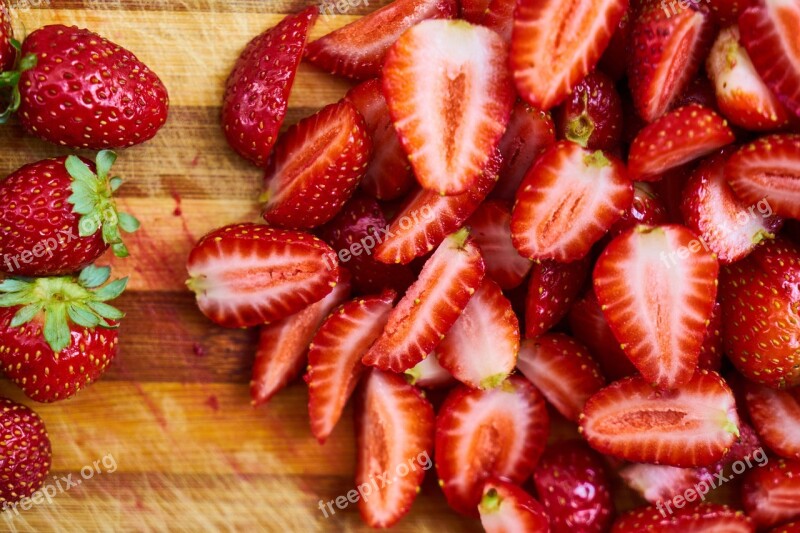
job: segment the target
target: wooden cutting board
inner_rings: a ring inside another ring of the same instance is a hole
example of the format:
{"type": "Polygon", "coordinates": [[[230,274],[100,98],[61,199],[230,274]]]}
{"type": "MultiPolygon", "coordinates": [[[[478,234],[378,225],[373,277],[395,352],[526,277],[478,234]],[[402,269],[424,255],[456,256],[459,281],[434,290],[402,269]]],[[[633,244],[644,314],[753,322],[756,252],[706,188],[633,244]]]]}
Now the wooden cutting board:
{"type": "MultiPolygon", "coordinates": [[[[18,515],[3,512],[0,528],[15,531],[148,531],[155,530],[212,531],[365,531],[354,505],[326,519],[318,508],[319,500],[331,500],[353,489],[355,456],[352,419],[349,409],[328,443],[320,447],[308,429],[306,386],[296,382],[265,407],[255,410],[249,404],[248,384],[255,345],[254,331],[230,331],[213,326],[196,309],[192,295],[185,288],[185,259],[193,243],[210,229],[236,221],[257,220],[260,172],[239,159],[225,144],[218,119],[224,81],[240,50],[253,36],[313,2],[293,0],[10,0],[17,13],[15,24],[18,34],[51,23],[73,24],[93,30],[126,47],[157,72],[170,90],[170,120],[153,142],[121,152],[115,171],[127,180],[121,191],[123,208],[142,220],[142,229],[128,241],[133,257],[123,262],[109,259],[117,274],[131,276],[128,292],[116,303],[128,314],[122,326],[120,356],[102,381],[68,401],[52,405],[32,405],[47,423],[54,449],[53,475],[82,483],[18,515]],[[98,461],[99,472],[84,480],[80,471],[98,461]]],[[[396,528],[401,531],[480,531],[479,521],[462,519],[449,510],[436,484],[435,472],[431,470],[411,513],[396,528]]],[[[302,64],[292,95],[287,125],[342,97],[349,84],[302,64]]],[[[0,130],[0,173],[3,177],[24,164],[68,152],[26,136],[15,123],[0,130]]],[[[319,18],[311,38],[316,38],[380,6],[387,0],[360,0],[345,13],[319,18]]],[[[0,393],[32,406],[9,382],[1,381],[0,393]]]]}

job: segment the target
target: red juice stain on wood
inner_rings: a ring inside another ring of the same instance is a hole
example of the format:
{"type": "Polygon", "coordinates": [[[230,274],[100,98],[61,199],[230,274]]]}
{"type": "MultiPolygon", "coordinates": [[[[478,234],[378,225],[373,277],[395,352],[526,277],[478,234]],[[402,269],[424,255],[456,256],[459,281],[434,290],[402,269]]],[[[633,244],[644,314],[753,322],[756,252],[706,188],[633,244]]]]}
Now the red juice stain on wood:
{"type": "Polygon", "coordinates": [[[219,411],[219,401],[216,395],[210,395],[207,399],[205,403],[207,405],[214,411],[219,411]]]}

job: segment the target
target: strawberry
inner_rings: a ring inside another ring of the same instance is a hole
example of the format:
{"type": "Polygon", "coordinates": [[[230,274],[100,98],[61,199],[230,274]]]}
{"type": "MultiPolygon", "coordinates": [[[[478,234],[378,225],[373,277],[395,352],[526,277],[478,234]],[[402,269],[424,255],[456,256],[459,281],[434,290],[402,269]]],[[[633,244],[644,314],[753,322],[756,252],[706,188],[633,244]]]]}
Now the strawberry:
{"type": "Polygon", "coordinates": [[[633,9],[628,9],[625,12],[613,34],[609,43],[598,63],[598,69],[606,74],[616,82],[620,81],[626,74],[627,66],[626,60],[629,54],[629,46],[632,27],[632,13],[633,9]]]}
{"type": "Polygon", "coordinates": [[[383,74],[383,89],[391,116],[419,183],[426,189],[449,195],[459,194],[474,188],[507,127],[514,100],[514,94],[510,74],[505,65],[507,46],[497,34],[491,30],[462,21],[426,20],[405,32],[387,53],[383,74]]]}
{"type": "Polygon", "coordinates": [[[742,147],[731,156],[724,170],[725,175],[734,191],[743,201],[752,206],[764,201],[773,208],[776,215],[793,218],[800,218],[800,135],[784,134],[776,134],[760,138],[742,147]]]}
{"type": "Polygon", "coordinates": [[[23,42],[18,71],[5,80],[15,86],[11,112],[18,106],[18,116],[23,127],[28,133],[58,145],[95,150],[130,147],[153,138],[167,120],[169,101],[167,90],[157,75],[126,49],[88,30],[60,25],[48,25],[33,31],[23,42]]]}
{"type": "Polygon", "coordinates": [[[623,125],[622,101],[614,86],[614,82],[602,72],[594,71],[582,80],[555,113],[555,122],[559,138],[569,140],[592,150],[611,150],[618,146],[621,140],[623,125]]]}
{"type": "Polygon", "coordinates": [[[759,468],[749,470],[745,475],[742,491],[743,507],[748,516],[761,528],[769,527],[800,518],[800,461],[778,459],[773,460],[759,468]]]}
{"type": "Polygon", "coordinates": [[[612,226],[609,231],[610,237],[615,237],[624,232],[640,224],[649,225],[655,225],[666,224],[668,221],[668,215],[666,207],[658,194],[646,182],[634,182],[634,194],[631,208],[616,222],[612,226]]]}
{"type": "Polygon", "coordinates": [[[671,13],[666,11],[660,0],[642,0],[632,23],[628,60],[628,77],[634,105],[637,112],[646,122],[652,122],[668,111],[677,97],[681,94],[698,71],[714,37],[714,26],[708,14],[690,8],[671,13]]]}
{"type": "Polygon", "coordinates": [[[592,396],[587,402],[580,418],[580,431],[594,449],[629,461],[662,464],[683,467],[704,466],[721,459],[738,435],[739,421],[733,395],[730,389],[718,374],[700,369],[691,380],[680,388],[669,392],[660,392],[641,377],[629,377],[612,384],[592,396]]]}
{"type": "Polygon", "coordinates": [[[487,275],[503,289],[511,289],[520,285],[530,270],[533,264],[530,260],[521,256],[514,246],[511,237],[510,223],[511,219],[511,210],[504,202],[496,200],[484,202],[466,223],[471,229],[471,233],[480,248],[485,261],[487,275]]]}
{"type": "Polygon", "coordinates": [[[82,270],[78,277],[20,278],[7,278],[0,283],[0,364],[6,376],[21,388],[28,397],[39,402],[52,402],[69,398],[100,377],[117,354],[119,321],[125,315],[107,303],[121,294],[127,283],[127,278],[119,279],[101,287],[110,277],[110,268],[89,266],[82,270]]]}
{"type": "Polygon", "coordinates": [[[315,114],[302,120],[288,129],[276,145],[265,174],[265,191],[260,199],[264,204],[263,218],[270,224],[299,229],[317,227],[327,222],[335,216],[354,192],[365,172],[371,156],[372,143],[364,120],[352,104],[345,100],[327,106],[315,114]]]}
{"type": "Polygon", "coordinates": [[[460,5],[460,18],[474,24],[480,24],[489,6],[490,0],[461,0],[460,5]]]}
{"type": "Polygon", "coordinates": [[[490,478],[484,484],[482,497],[478,509],[485,533],[511,533],[515,532],[546,533],[550,531],[548,517],[542,505],[526,492],[512,483],[496,478],[490,478]]]}
{"type": "Polygon", "coordinates": [[[11,22],[10,10],[6,0],[0,0],[0,74],[13,68],[16,59],[17,51],[12,43],[14,37],[11,22]]]}
{"type": "Polygon", "coordinates": [[[563,333],[543,334],[535,339],[527,339],[522,342],[517,365],[521,373],[533,383],[542,393],[548,402],[554,406],[564,417],[576,423],[588,398],[604,387],[607,383],[601,373],[599,365],[585,347],[563,333]]]}
{"type": "Polygon", "coordinates": [[[609,481],[602,457],[592,450],[582,441],[573,440],[558,443],[546,449],[533,473],[533,479],[539,496],[550,519],[550,530],[554,533],[566,533],[571,531],[592,532],[605,532],[610,526],[614,509],[611,497],[609,481]]]}
{"type": "Polygon", "coordinates": [[[735,138],[726,121],[710,109],[694,104],[690,104],[672,111],[641,130],[632,143],[629,155],[628,168],[632,179],[640,181],[657,181],[664,172],[709,154],[722,147],[733,142],[735,138]]]}
{"type": "Polygon", "coordinates": [[[702,72],[693,78],[681,95],[674,101],[674,108],[677,108],[692,104],[696,104],[712,110],[719,113],[719,108],[715,91],[715,87],[705,74],[702,72]]]}
{"type": "Polygon", "coordinates": [[[646,507],[633,510],[619,517],[613,525],[612,533],[749,533],[754,533],[753,522],[740,511],[733,510],[723,505],[708,503],[684,506],[668,512],[665,507],[671,503],[667,502],[663,505],[646,507]]]}
{"type": "Polygon", "coordinates": [[[662,503],[684,493],[688,489],[692,489],[704,480],[700,474],[700,469],[694,468],[680,468],[672,466],[641,463],[628,464],[618,471],[619,476],[628,486],[649,503],[662,503]]]}
{"type": "Polygon", "coordinates": [[[435,352],[425,357],[423,360],[412,368],[405,371],[404,375],[408,382],[413,385],[424,388],[443,388],[458,383],[453,376],[439,364],[438,357],[435,352]]]}
{"type": "Polygon", "coordinates": [[[745,48],[739,43],[740,37],[739,27],[735,25],[721,31],[716,40],[707,59],[706,69],[714,83],[717,102],[724,116],[734,124],[752,130],[772,130],[786,125],[790,117],[790,113],[760,78],[745,48]]]}
{"type": "Polygon", "coordinates": [[[797,2],[777,0],[752,0],[740,15],[738,21],[741,34],[741,41],[748,53],[758,73],[767,85],[795,115],[800,116],[800,50],[797,45],[797,29],[800,25],[800,6],[797,2]]]}
{"type": "Polygon", "coordinates": [[[435,455],[439,483],[451,507],[461,514],[478,517],[477,506],[481,500],[483,484],[488,479],[497,476],[518,485],[530,475],[543,450],[549,430],[549,422],[543,398],[533,385],[520,377],[511,377],[506,383],[490,391],[473,390],[462,385],[452,390],[441,407],[436,420],[435,455]]]}
{"type": "Polygon", "coordinates": [[[308,371],[306,378],[309,388],[309,412],[312,432],[321,444],[328,438],[339,419],[348,400],[355,388],[364,369],[361,359],[371,344],[381,333],[388,319],[396,293],[390,289],[380,295],[355,299],[341,306],[328,317],[313,338],[308,355],[308,371]]]}
{"type": "Polygon", "coordinates": [[[769,533],[800,533],[800,521],[796,521],[798,522],[793,522],[779,526],[769,531],[769,533]]]}
{"type": "Polygon", "coordinates": [[[139,228],[139,222],[132,216],[118,211],[112,194],[123,183],[119,177],[110,177],[109,172],[116,158],[114,152],[102,151],[97,154],[97,165],[85,159],[73,156],[45,160],[24,166],[11,174],[0,183],[0,253],[3,260],[0,270],[8,274],[31,276],[64,275],[73,273],[95,262],[110,246],[117,257],[127,257],[128,251],[122,241],[120,229],[131,233],[139,228]]]}
{"type": "Polygon", "coordinates": [[[569,312],[570,308],[586,284],[591,265],[589,258],[569,263],[561,263],[549,260],[542,260],[534,264],[529,281],[525,303],[525,337],[534,338],[551,329],[569,312]]]}
{"type": "Polygon", "coordinates": [[[572,142],[561,141],[546,149],[526,175],[517,194],[517,200],[513,210],[511,227],[514,244],[521,254],[532,259],[552,259],[564,262],[576,261],[587,255],[592,245],[599,240],[630,206],[633,196],[633,189],[623,163],[615,157],[600,151],[590,151],[572,142]]]}
{"type": "Polygon", "coordinates": [[[722,312],[720,304],[718,300],[714,305],[701,348],[698,360],[698,368],[708,370],[719,372],[721,367],[723,350],[722,341],[722,312]]]}
{"type": "MultiPolygon", "coordinates": [[[[0,478],[4,479],[0,487],[0,505],[5,511],[8,506],[30,496],[42,487],[50,471],[51,465],[51,445],[47,430],[43,421],[32,409],[6,398],[0,398],[0,424],[4,437],[0,452],[0,478]]],[[[0,15],[4,7],[0,4],[0,15]]]]}
{"type": "MultiPolygon", "coordinates": [[[[350,289],[350,282],[345,275],[327,296],[298,312],[275,322],[261,326],[250,383],[250,393],[253,406],[257,407],[267,402],[294,379],[301,371],[306,363],[309,346],[317,330],[332,310],[349,297],[350,289]]],[[[342,274],[348,271],[342,270],[342,274]]]]}
{"type": "Polygon", "coordinates": [[[513,17],[517,2],[514,0],[490,0],[487,10],[480,23],[498,33],[503,39],[507,43],[511,41],[513,26],[513,17]]]}
{"type": "Polygon", "coordinates": [[[778,391],[753,383],[747,382],[746,387],[746,403],[748,412],[761,440],[774,452],[784,458],[800,460],[800,390],[795,388],[784,391],[778,391]]]}
{"type": "Polygon", "coordinates": [[[659,226],[638,226],[615,238],[602,253],[596,264],[593,276],[595,292],[607,321],[626,354],[647,381],[665,389],[675,388],[687,383],[695,372],[708,323],[715,303],[719,265],[713,254],[705,251],[693,233],[684,227],[676,225],[659,226]]]}
{"type": "Polygon", "coordinates": [[[306,57],[312,63],[325,70],[334,74],[359,79],[380,76],[385,57],[388,50],[404,32],[424,20],[431,19],[450,19],[456,16],[458,9],[456,0],[394,0],[381,8],[309,44],[306,51],[306,57]]]}
{"type": "Polygon", "coordinates": [[[190,278],[186,284],[196,295],[199,308],[209,319],[224,327],[250,327],[279,320],[298,312],[329,294],[339,278],[339,266],[333,250],[314,236],[300,232],[278,229],[251,223],[242,223],[223,227],[209,233],[200,240],[191,252],[187,261],[187,268],[190,278]]]}
{"type": "Polygon", "coordinates": [[[800,337],[800,319],[798,315],[800,272],[800,248],[787,240],[777,239],[759,247],[745,259],[722,269],[719,292],[721,296],[723,345],[730,360],[743,376],[755,382],[774,388],[789,388],[800,384],[800,361],[795,347],[800,337]]]}
{"type": "Polygon", "coordinates": [[[438,360],[441,366],[457,379],[472,388],[485,389],[495,388],[503,382],[514,369],[520,347],[520,334],[518,320],[512,309],[510,302],[506,299],[498,285],[490,279],[484,279],[483,283],[470,299],[462,314],[455,322],[436,349],[438,360]]]}
{"type": "Polygon", "coordinates": [[[628,7],[628,0],[596,0],[592,2],[582,2],[577,0],[561,1],[522,0],[515,11],[511,44],[510,63],[517,89],[521,97],[532,105],[546,111],[563,101],[577,85],[596,65],[628,7]]]}
{"type": "Polygon", "coordinates": [[[716,22],[723,27],[733,24],[738,20],[742,10],[749,4],[748,0],[714,0],[707,2],[710,5],[705,5],[701,4],[701,7],[707,8],[716,22]]]}
{"type": "Polygon", "coordinates": [[[474,293],[480,286],[484,278],[485,268],[480,252],[466,230],[461,230],[446,239],[426,262],[416,282],[410,287],[391,313],[385,329],[363,358],[364,364],[395,372],[401,372],[413,367],[434,350],[454,324],[474,293]]]}
{"type": "Polygon", "coordinates": [[[379,490],[358,501],[362,519],[371,527],[389,528],[408,512],[417,494],[425,472],[419,459],[423,457],[430,463],[430,454],[433,443],[434,419],[433,408],[420,391],[408,384],[399,376],[373,369],[367,375],[359,396],[356,411],[356,431],[357,451],[356,482],[363,495],[366,490],[362,488],[375,486],[379,490]],[[405,474],[401,474],[400,466],[404,467],[405,474]]]}

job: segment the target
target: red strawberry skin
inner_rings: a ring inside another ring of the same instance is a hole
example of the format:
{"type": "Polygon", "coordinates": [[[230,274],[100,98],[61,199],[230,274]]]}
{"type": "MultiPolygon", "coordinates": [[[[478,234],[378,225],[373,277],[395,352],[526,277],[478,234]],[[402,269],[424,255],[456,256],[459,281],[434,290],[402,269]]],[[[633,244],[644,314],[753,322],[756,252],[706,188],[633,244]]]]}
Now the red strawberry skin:
{"type": "Polygon", "coordinates": [[[9,70],[13,67],[16,56],[16,51],[9,41],[13,38],[13,29],[11,25],[11,20],[10,11],[6,0],[0,0],[0,73],[9,70]]]}
{"type": "Polygon", "coordinates": [[[629,210],[610,228],[609,233],[611,237],[615,237],[624,232],[640,224],[649,225],[655,225],[666,224],[669,220],[667,209],[659,195],[650,188],[649,184],[642,182],[634,182],[634,194],[633,201],[629,210]]]}
{"type": "Polygon", "coordinates": [[[535,263],[532,269],[529,281],[525,303],[525,338],[534,338],[551,329],[567,314],[586,284],[591,264],[588,258],[568,263],[560,263],[556,261],[544,260],[535,263]]]}
{"type": "Polygon", "coordinates": [[[779,391],[747,381],[745,399],[748,412],[761,440],[775,453],[784,458],[800,460],[800,390],[795,388],[784,391],[779,391]]]}
{"type": "Polygon", "coordinates": [[[698,505],[686,505],[679,509],[670,506],[671,513],[667,511],[665,504],[660,507],[653,506],[636,509],[621,516],[617,519],[611,531],[613,533],[647,533],[753,533],[755,529],[753,521],[741,512],[723,505],[708,503],[703,503],[698,505]]]}
{"type": "Polygon", "coordinates": [[[513,484],[500,479],[492,478],[484,483],[483,496],[479,508],[481,523],[486,533],[511,533],[517,531],[535,533],[548,533],[550,529],[548,516],[541,504],[525,491],[513,484]]]}
{"type": "Polygon", "coordinates": [[[742,487],[742,499],[744,510],[760,528],[769,527],[800,518],[800,461],[780,459],[771,459],[768,464],[750,470],[746,473],[742,487]]]}
{"type": "Polygon", "coordinates": [[[570,140],[592,150],[611,150],[618,146],[621,140],[623,128],[623,117],[622,102],[612,80],[600,71],[593,71],[582,80],[555,113],[555,121],[559,138],[570,140]]]}
{"type": "Polygon", "coordinates": [[[52,143],[72,148],[82,148],[95,150],[128,147],[142,143],[154,137],[167,120],[169,101],[167,90],[157,75],[126,49],[88,30],[60,25],[48,25],[33,32],[24,40],[21,55],[35,54],[38,60],[35,67],[22,73],[20,80],[21,103],[18,114],[22,126],[29,133],[52,143]]]}
{"type": "Polygon", "coordinates": [[[25,498],[29,497],[43,485],[51,467],[51,444],[45,424],[33,410],[6,398],[0,398],[0,425],[4,436],[3,445],[0,449],[0,476],[4,481],[0,487],[0,506],[16,503],[25,498]]]}
{"type": "Polygon", "coordinates": [[[259,166],[264,166],[267,162],[286,114],[289,96],[298,66],[303,56],[308,34],[316,19],[318,11],[315,7],[309,7],[297,14],[287,16],[277,25],[252,39],[242,52],[227,80],[222,108],[222,124],[224,133],[229,144],[239,155],[259,166]]]}

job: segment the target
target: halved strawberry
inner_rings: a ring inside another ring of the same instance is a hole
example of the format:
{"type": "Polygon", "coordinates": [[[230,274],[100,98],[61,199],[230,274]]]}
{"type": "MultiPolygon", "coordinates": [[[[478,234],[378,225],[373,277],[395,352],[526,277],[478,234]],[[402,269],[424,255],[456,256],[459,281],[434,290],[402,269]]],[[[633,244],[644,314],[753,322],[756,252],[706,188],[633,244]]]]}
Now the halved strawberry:
{"type": "Polygon", "coordinates": [[[656,181],[667,171],[711,153],[735,140],[734,134],[728,126],[726,121],[713,111],[697,104],[690,104],[672,111],[641,130],[632,143],[629,154],[628,167],[631,179],[639,181],[656,181]]]}
{"type": "Polygon", "coordinates": [[[723,352],[722,339],[722,311],[719,299],[714,305],[705,334],[698,361],[698,368],[720,372],[723,352]]]}
{"type": "Polygon", "coordinates": [[[373,369],[366,376],[356,411],[356,442],[357,454],[356,483],[362,496],[358,502],[362,519],[371,527],[387,528],[393,525],[408,512],[418,492],[425,473],[424,466],[429,464],[433,441],[434,421],[433,408],[418,389],[406,383],[403,377],[373,369]]]}
{"type": "Polygon", "coordinates": [[[451,391],[440,410],[436,422],[435,455],[439,482],[451,507],[461,514],[478,517],[477,506],[480,502],[484,482],[491,477],[501,477],[513,483],[521,483],[529,476],[543,451],[549,430],[549,422],[545,405],[540,393],[527,380],[512,376],[504,385],[488,391],[474,390],[462,385],[451,391]]]}
{"type": "Polygon", "coordinates": [[[518,486],[498,478],[491,478],[486,481],[483,488],[483,496],[478,507],[481,523],[486,533],[512,533],[516,532],[537,533],[546,533],[550,532],[548,516],[541,504],[518,486]]]}
{"type": "Polygon", "coordinates": [[[490,279],[484,279],[483,283],[471,298],[460,317],[456,321],[436,349],[439,363],[458,380],[472,388],[487,389],[493,388],[503,383],[515,367],[520,346],[520,336],[519,323],[510,303],[503,294],[500,287],[490,279]]]}
{"type": "Polygon", "coordinates": [[[420,184],[426,189],[449,195],[460,194],[474,187],[498,144],[508,123],[514,100],[514,93],[510,75],[506,67],[507,46],[493,30],[460,21],[431,20],[422,22],[403,34],[387,54],[383,76],[383,89],[394,124],[420,184]]]}
{"type": "Polygon", "coordinates": [[[476,290],[480,287],[486,272],[480,252],[465,229],[448,237],[428,260],[422,270],[417,281],[411,286],[392,312],[383,333],[375,342],[363,358],[364,364],[396,372],[402,372],[416,365],[438,346],[444,336],[454,324],[476,290]]]}
{"type": "Polygon", "coordinates": [[[460,0],[460,18],[474,24],[480,24],[488,8],[489,0],[460,0]]]}
{"type": "Polygon", "coordinates": [[[507,43],[511,41],[513,26],[513,17],[517,2],[514,0],[491,0],[488,5],[486,13],[479,23],[497,32],[507,43]]]}
{"type": "Polygon", "coordinates": [[[778,391],[748,381],[746,385],[746,405],[753,424],[763,442],[775,453],[787,459],[800,459],[800,390],[795,388],[784,391],[778,391]]]}
{"type": "Polygon", "coordinates": [[[644,463],[633,463],[625,466],[617,472],[626,485],[648,502],[653,504],[670,500],[677,495],[681,495],[688,489],[692,489],[703,480],[697,468],[683,468],[666,465],[660,465],[644,463]]]}
{"type": "Polygon", "coordinates": [[[800,518],[800,461],[777,459],[750,470],[745,474],[745,478],[742,488],[742,497],[744,510],[755,522],[761,528],[768,527],[800,518]]]}
{"type": "Polygon", "coordinates": [[[435,352],[430,354],[419,363],[412,368],[405,371],[404,375],[410,384],[424,388],[441,388],[456,384],[457,380],[445,369],[438,363],[438,357],[435,352]]]}
{"type": "Polygon", "coordinates": [[[484,202],[467,222],[473,236],[480,248],[485,261],[487,275],[503,289],[511,289],[520,285],[534,264],[529,259],[522,257],[513,245],[510,226],[511,218],[511,210],[506,203],[498,200],[484,202]]]}
{"type": "Polygon", "coordinates": [[[251,400],[254,406],[262,405],[268,401],[300,373],[306,362],[309,345],[318,329],[330,312],[350,295],[350,281],[344,275],[331,292],[321,300],[292,315],[281,320],[261,327],[250,384],[251,400]]]}
{"type": "Polygon", "coordinates": [[[643,182],[634,182],[634,195],[631,207],[609,230],[609,236],[615,237],[627,230],[632,228],[639,224],[652,225],[668,224],[669,219],[666,206],[661,198],[650,186],[650,184],[643,182]]]}
{"type": "Polygon", "coordinates": [[[533,105],[546,111],[559,104],[596,65],[628,7],[628,0],[597,0],[590,2],[575,0],[556,1],[520,0],[515,11],[511,45],[510,63],[519,95],[533,105]]]}
{"type": "Polygon", "coordinates": [[[797,522],[793,522],[779,526],[773,529],[771,529],[769,533],[800,533],[800,521],[795,521],[797,522]]]}
{"type": "Polygon", "coordinates": [[[598,69],[608,75],[616,82],[620,81],[626,74],[628,52],[632,27],[634,7],[626,10],[613,34],[609,43],[598,63],[598,69]]]}
{"type": "Polygon", "coordinates": [[[633,197],[633,188],[623,163],[615,157],[600,151],[591,151],[569,141],[561,141],[547,148],[527,174],[517,194],[517,200],[513,210],[511,228],[515,247],[525,256],[534,259],[552,259],[564,262],[576,261],[587,255],[591,248],[629,208],[633,197]]]}
{"type": "Polygon", "coordinates": [[[703,249],[701,243],[690,230],[678,225],[639,226],[615,238],[602,253],[596,264],[593,276],[595,292],[607,321],[626,354],[647,381],[665,389],[678,387],[688,382],[697,368],[700,350],[716,298],[719,266],[713,254],[703,249]]]}
{"type": "Polygon", "coordinates": [[[669,392],[660,392],[641,377],[629,377],[614,383],[598,392],[588,400],[581,416],[580,431],[595,450],[634,462],[645,462],[683,467],[705,466],[721,459],[737,438],[739,421],[733,393],[718,374],[700,369],[690,381],[680,388],[669,392]]]}
{"type": "Polygon", "coordinates": [[[772,207],[777,215],[792,218],[800,218],[800,134],[776,134],[760,138],[740,148],[729,160],[725,168],[725,175],[734,191],[743,201],[752,205],[765,202],[772,207]]]}
{"type": "Polygon", "coordinates": [[[306,57],[310,62],[334,74],[352,78],[363,79],[380,76],[387,50],[392,46],[405,31],[425,19],[452,18],[457,14],[457,2],[453,0],[394,0],[381,8],[312,42],[307,46],[306,57]]]}
{"type": "Polygon", "coordinates": [[[547,400],[551,404],[568,420],[577,422],[587,400],[607,384],[601,373],[599,365],[585,347],[563,333],[551,333],[522,341],[517,366],[522,374],[527,378],[540,390],[547,400]]]}
{"type": "Polygon", "coordinates": [[[525,303],[525,338],[534,338],[551,329],[568,313],[571,307],[583,290],[590,272],[591,262],[588,257],[581,260],[568,263],[561,263],[549,260],[538,261],[534,264],[529,281],[525,303]]]}
{"type": "Polygon", "coordinates": [[[753,522],[740,511],[719,504],[707,503],[686,505],[679,508],[670,506],[670,512],[666,507],[670,502],[657,505],[636,509],[621,516],[616,520],[612,529],[611,533],[641,533],[645,532],[662,533],[754,533],[753,522]]]}
{"type": "Polygon", "coordinates": [[[602,72],[594,71],[584,78],[555,113],[555,122],[559,138],[572,141],[592,150],[612,150],[618,146],[621,140],[624,124],[622,102],[612,80],[602,72]]]}
{"type": "Polygon", "coordinates": [[[797,42],[797,30],[800,26],[800,4],[790,0],[752,0],[739,17],[739,27],[741,31],[741,40],[760,76],[779,97],[784,104],[798,116],[800,116],[800,47],[797,42]]]}
{"type": "Polygon", "coordinates": [[[736,23],[740,15],[742,10],[748,6],[749,0],[714,0],[707,2],[711,5],[705,5],[701,3],[701,8],[707,8],[716,22],[723,27],[736,23]]]}
{"type": "Polygon", "coordinates": [[[279,320],[300,311],[310,304],[320,300],[332,290],[339,278],[339,266],[333,250],[311,234],[287,230],[282,230],[252,223],[242,223],[223,227],[213,231],[201,238],[189,255],[187,267],[190,278],[186,285],[196,294],[198,307],[210,319],[221,326],[234,328],[255,326],[279,320]]]}

